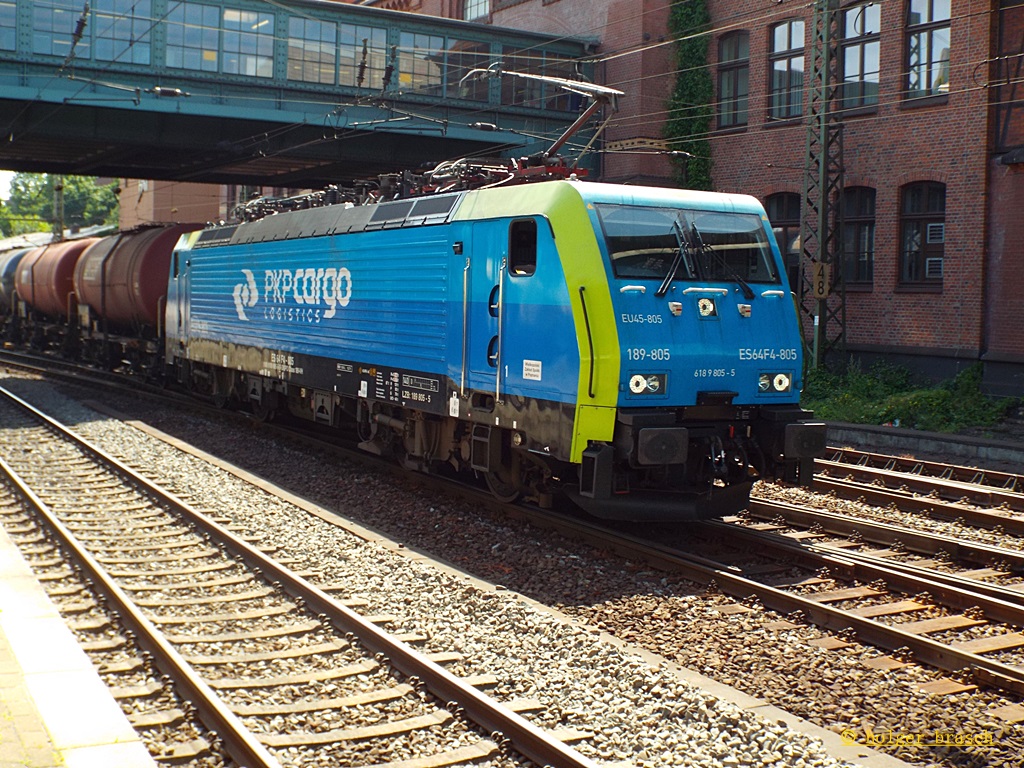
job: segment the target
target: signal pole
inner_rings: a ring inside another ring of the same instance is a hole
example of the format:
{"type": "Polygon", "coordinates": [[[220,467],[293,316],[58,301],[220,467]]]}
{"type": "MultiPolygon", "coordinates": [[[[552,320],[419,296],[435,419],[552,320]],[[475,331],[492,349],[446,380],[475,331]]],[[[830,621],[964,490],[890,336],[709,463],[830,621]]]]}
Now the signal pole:
{"type": "Polygon", "coordinates": [[[53,239],[55,243],[64,240],[65,217],[64,200],[64,175],[57,175],[54,180],[54,208],[53,239]]]}
{"type": "Polygon", "coordinates": [[[813,331],[809,352],[805,358],[814,369],[820,367],[831,352],[836,351],[845,359],[845,292],[842,252],[842,203],[843,179],[842,126],[837,95],[839,79],[838,41],[842,16],[838,0],[814,0],[808,108],[808,123],[804,170],[804,190],[801,211],[801,246],[805,267],[802,271],[800,302],[802,311],[812,324],[813,331]]]}

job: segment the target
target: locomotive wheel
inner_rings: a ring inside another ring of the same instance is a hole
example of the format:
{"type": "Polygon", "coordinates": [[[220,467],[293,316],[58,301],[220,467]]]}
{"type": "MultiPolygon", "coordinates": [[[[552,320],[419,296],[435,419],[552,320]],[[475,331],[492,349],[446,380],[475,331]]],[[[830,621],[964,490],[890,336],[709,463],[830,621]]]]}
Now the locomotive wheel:
{"type": "Polygon", "coordinates": [[[274,421],[277,415],[276,402],[276,398],[265,394],[262,402],[258,402],[254,400],[250,401],[253,415],[258,422],[265,423],[269,423],[274,421]]]}
{"type": "Polygon", "coordinates": [[[509,470],[503,467],[496,472],[488,472],[484,473],[485,480],[489,490],[500,502],[510,503],[516,501],[521,495],[523,488],[518,476],[513,476],[509,470]]]}
{"type": "Polygon", "coordinates": [[[500,501],[507,503],[515,502],[522,494],[525,489],[521,471],[520,457],[516,452],[510,452],[510,456],[507,452],[504,460],[494,469],[484,473],[486,483],[492,494],[500,501]]]}

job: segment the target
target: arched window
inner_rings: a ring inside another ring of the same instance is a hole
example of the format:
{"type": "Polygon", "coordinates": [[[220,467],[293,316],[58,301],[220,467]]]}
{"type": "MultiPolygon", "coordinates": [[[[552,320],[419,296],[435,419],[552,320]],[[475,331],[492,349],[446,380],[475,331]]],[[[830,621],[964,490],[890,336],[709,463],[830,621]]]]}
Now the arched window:
{"type": "Polygon", "coordinates": [[[945,214],[946,189],[944,184],[937,182],[919,182],[904,186],[901,191],[901,226],[900,287],[941,288],[944,268],[945,214]]]}
{"type": "Polygon", "coordinates": [[[802,108],[804,77],[804,63],[805,25],[802,20],[790,20],[777,25],[772,30],[769,60],[770,70],[769,103],[769,117],[773,119],[789,119],[799,117],[802,113],[802,108]]]}
{"type": "Polygon", "coordinates": [[[728,128],[747,125],[748,119],[749,67],[749,36],[747,32],[741,31],[725,35],[719,41],[718,70],[718,128],[728,128]]]}
{"type": "Polygon", "coordinates": [[[796,193],[778,193],[766,197],[766,208],[785,266],[791,292],[800,292],[800,274],[801,254],[800,238],[801,216],[801,196],[796,193]]]}
{"type": "Polygon", "coordinates": [[[842,237],[844,268],[844,278],[847,284],[858,284],[866,287],[871,285],[873,281],[874,238],[875,228],[875,189],[868,187],[849,187],[843,191],[843,226],[842,237]]]}

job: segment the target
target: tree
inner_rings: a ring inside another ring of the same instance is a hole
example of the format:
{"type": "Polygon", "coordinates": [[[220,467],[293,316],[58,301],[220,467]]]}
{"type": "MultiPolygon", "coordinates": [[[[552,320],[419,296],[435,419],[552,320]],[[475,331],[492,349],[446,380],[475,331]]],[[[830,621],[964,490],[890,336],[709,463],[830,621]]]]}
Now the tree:
{"type": "Polygon", "coordinates": [[[713,114],[713,86],[708,64],[710,17],[705,0],[675,0],[670,11],[669,32],[676,40],[676,84],[668,102],[669,117],[665,125],[664,134],[670,149],[689,153],[690,157],[675,162],[676,178],[684,187],[703,190],[712,190],[711,167],[711,150],[708,138],[713,114]]]}
{"type": "Polygon", "coordinates": [[[74,226],[83,227],[102,225],[116,225],[118,221],[118,200],[115,185],[98,186],[94,178],[89,177],[18,173],[13,177],[8,203],[9,213],[12,217],[35,218],[47,223],[42,229],[49,229],[54,218],[54,191],[58,182],[63,179],[64,217],[64,227],[69,228],[74,226]]]}
{"type": "Polygon", "coordinates": [[[19,216],[12,212],[11,208],[0,200],[0,237],[9,237],[32,232],[49,231],[52,227],[47,221],[34,216],[19,216]]]}

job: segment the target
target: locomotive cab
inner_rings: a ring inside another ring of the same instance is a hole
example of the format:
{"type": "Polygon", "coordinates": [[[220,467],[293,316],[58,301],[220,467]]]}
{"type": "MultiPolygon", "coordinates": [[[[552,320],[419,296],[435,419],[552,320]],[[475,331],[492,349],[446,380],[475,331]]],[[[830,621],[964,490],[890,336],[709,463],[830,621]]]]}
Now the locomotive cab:
{"type": "Polygon", "coordinates": [[[588,208],[607,273],[619,346],[619,393],[613,439],[594,443],[583,453],[577,502],[598,516],[652,519],[704,518],[742,509],[753,481],[766,477],[809,484],[815,457],[825,450],[825,425],[809,421],[812,414],[798,407],[802,373],[801,344],[794,309],[784,285],[781,259],[761,206],[750,197],[639,189],[628,198],[591,193],[588,208]]]}

